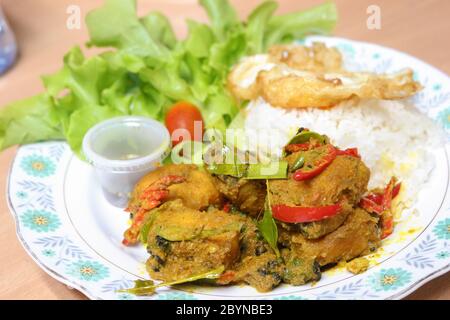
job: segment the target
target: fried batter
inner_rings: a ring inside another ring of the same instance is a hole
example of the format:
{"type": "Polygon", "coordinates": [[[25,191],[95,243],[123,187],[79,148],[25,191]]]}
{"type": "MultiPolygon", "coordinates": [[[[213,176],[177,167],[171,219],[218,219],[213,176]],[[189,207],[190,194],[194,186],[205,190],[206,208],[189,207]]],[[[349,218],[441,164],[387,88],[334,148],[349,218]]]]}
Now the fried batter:
{"type": "Polygon", "coordinates": [[[302,181],[297,181],[291,178],[272,180],[270,183],[271,200],[273,205],[279,204],[283,204],[291,206],[305,206],[309,207],[320,206],[341,202],[344,200],[351,205],[355,204],[366,191],[370,175],[370,171],[359,158],[344,155],[338,157],[319,175],[310,180],[302,181]]]}
{"type": "Polygon", "coordinates": [[[193,209],[204,209],[210,205],[219,204],[221,201],[221,196],[215,185],[211,176],[208,172],[199,170],[196,165],[178,164],[180,165],[170,164],[159,168],[143,177],[138,183],[133,191],[129,207],[133,213],[133,208],[140,208],[139,195],[150,185],[157,180],[170,175],[185,177],[185,182],[172,185],[168,187],[169,195],[165,200],[181,199],[186,206],[193,209]]]}
{"type": "MultiPolygon", "coordinates": [[[[337,229],[346,219],[353,207],[367,190],[367,186],[371,172],[359,158],[348,156],[338,156],[321,174],[310,180],[302,181],[296,181],[292,178],[276,180],[271,181],[269,185],[271,200],[274,205],[279,204],[283,204],[291,206],[297,206],[314,207],[328,205],[340,202],[343,210],[333,217],[313,222],[290,225],[286,225],[287,229],[299,231],[308,239],[316,239],[337,229]]],[[[294,153],[285,158],[291,165],[298,153],[294,153]]]]}
{"type": "Polygon", "coordinates": [[[378,224],[378,217],[372,216],[364,210],[357,208],[349,215],[343,225],[333,232],[319,239],[313,240],[308,240],[301,233],[287,231],[281,228],[280,241],[290,243],[290,248],[299,256],[316,260],[320,266],[336,263],[340,261],[348,261],[356,257],[372,252],[379,246],[380,242],[378,224]]]}
{"type": "Polygon", "coordinates": [[[235,205],[237,206],[240,211],[247,213],[251,216],[255,217],[262,212],[267,191],[265,185],[264,181],[256,180],[239,179],[234,177],[221,175],[214,178],[218,189],[221,193],[235,205]]]}
{"type": "Polygon", "coordinates": [[[277,66],[268,71],[261,71],[258,75],[256,82],[258,89],[258,94],[264,98],[267,102],[274,106],[286,108],[303,108],[312,107],[325,108],[334,106],[340,102],[348,100],[352,98],[381,99],[389,100],[406,98],[414,94],[421,89],[421,85],[413,80],[413,73],[411,69],[405,69],[394,74],[385,74],[379,75],[367,73],[327,73],[321,74],[303,71],[294,71],[285,67],[281,67],[277,66]]]}
{"type": "Polygon", "coordinates": [[[315,72],[337,72],[342,71],[342,57],[338,49],[332,47],[330,48],[319,42],[314,42],[311,47],[295,45],[274,45],[269,50],[269,61],[278,64],[282,63],[285,64],[291,68],[301,70],[315,72]]]}
{"type": "Polygon", "coordinates": [[[323,108],[331,107],[341,102],[354,98],[381,99],[402,99],[410,96],[421,90],[421,85],[413,79],[413,73],[411,69],[407,69],[391,74],[378,74],[363,72],[351,72],[343,69],[341,53],[335,48],[329,48],[321,43],[315,43],[310,47],[294,45],[288,46],[275,46],[270,49],[268,55],[261,55],[245,58],[233,68],[228,77],[228,88],[237,99],[246,100],[253,100],[260,96],[273,106],[287,108],[304,108],[308,107],[323,108]]]}
{"type": "Polygon", "coordinates": [[[147,268],[152,278],[167,281],[171,281],[185,278],[195,274],[199,274],[221,266],[228,268],[239,258],[240,250],[239,246],[241,230],[246,220],[238,215],[226,213],[219,210],[213,210],[208,212],[195,210],[184,206],[181,200],[177,199],[166,203],[151,212],[151,216],[148,221],[148,250],[151,255],[147,262],[147,268]]]}
{"type": "Polygon", "coordinates": [[[266,292],[271,290],[281,283],[285,269],[283,261],[278,258],[262,236],[253,220],[247,217],[247,221],[241,235],[242,240],[240,245],[241,251],[240,259],[226,274],[223,278],[219,280],[219,284],[238,283],[242,282],[247,283],[261,292],[266,292]]]}

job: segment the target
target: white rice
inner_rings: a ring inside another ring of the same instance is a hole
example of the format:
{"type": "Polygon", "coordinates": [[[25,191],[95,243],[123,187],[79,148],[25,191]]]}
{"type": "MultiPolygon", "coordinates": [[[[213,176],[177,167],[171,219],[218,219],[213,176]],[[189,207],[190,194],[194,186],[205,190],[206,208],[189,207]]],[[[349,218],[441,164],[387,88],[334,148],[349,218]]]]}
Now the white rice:
{"type": "Polygon", "coordinates": [[[393,101],[365,100],[358,103],[347,102],[328,110],[312,109],[291,109],[275,108],[260,98],[247,105],[245,123],[245,135],[251,142],[248,147],[260,154],[264,153],[279,156],[283,147],[295,133],[300,126],[327,135],[335,145],[343,149],[353,147],[357,147],[364,161],[371,171],[371,178],[369,184],[369,189],[384,186],[392,176],[398,177],[406,188],[407,198],[413,200],[420,189],[427,180],[435,165],[435,159],[429,150],[444,144],[444,136],[440,129],[424,115],[419,113],[414,107],[403,102],[393,101]],[[255,150],[257,144],[259,149],[255,150]]]}

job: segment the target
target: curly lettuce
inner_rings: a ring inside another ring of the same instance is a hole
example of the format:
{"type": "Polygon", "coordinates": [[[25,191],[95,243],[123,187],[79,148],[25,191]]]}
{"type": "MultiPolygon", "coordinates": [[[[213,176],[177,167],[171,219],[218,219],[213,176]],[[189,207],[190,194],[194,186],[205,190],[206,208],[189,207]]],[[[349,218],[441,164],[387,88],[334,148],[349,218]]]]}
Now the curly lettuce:
{"type": "Polygon", "coordinates": [[[62,68],[53,74],[42,77],[46,92],[36,96],[12,103],[0,109],[0,151],[15,144],[23,144],[46,140],[65,139],[76,154],[81,156],[81,143],[85,133],[90,127],[103,120],[120,115],[143,115],[162,121],[169,107],[175,102],[181,100],[188,101],[198,106],[204,118],[206,126],[224,130],[238,113],[240,107],[225,88],[226,77],[231,67],[244,56],[264,52],[273,44],[291,41],[311,33],[329,33],[333,28],[337,19],[335,4],[329,2],[305,11],[276,16],[277,2],[265,1],[252,11],[245,21],[241,21],[227,0],[199,0],[200,5],[205,9],[210,20],[210,25],[187,20],[188,34],[185,39],[177,39],[167,17],[157,12],[151,12],[144,16],[137,17],[135,0],[106,0],[104,5],[87,13],[86,22],[90,37],[86,47],[106,48],[104,52],[90,57],[85,57],[80,47],[74,47],[65,55],[62,68]]]}

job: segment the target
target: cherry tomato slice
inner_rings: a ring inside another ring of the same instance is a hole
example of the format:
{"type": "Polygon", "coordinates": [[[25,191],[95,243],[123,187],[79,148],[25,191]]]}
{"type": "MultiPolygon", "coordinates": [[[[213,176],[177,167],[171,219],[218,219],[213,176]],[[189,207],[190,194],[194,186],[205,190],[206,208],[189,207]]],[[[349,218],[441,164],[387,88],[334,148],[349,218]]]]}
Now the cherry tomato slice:
{"type": "Polygon", "coordinates": [[[178,102],[171,107],[168,112],[165,119],[165,124],[171,135],[172,139],[172,147],[184,140],[182,135],[187,131],[181,132],[177,132],[177,129],[182,129],[187,130],[188,136],[187,135],[188,140],[202,141],[204,126],[202,115],[197,107],[189,103],[185,102],[178,102]]]}

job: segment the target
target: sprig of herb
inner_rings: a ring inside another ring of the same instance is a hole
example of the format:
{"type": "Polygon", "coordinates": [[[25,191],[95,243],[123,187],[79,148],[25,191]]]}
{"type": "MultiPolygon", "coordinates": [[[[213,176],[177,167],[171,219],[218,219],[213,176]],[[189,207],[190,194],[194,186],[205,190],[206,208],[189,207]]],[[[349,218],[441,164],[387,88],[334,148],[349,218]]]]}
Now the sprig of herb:
{"type": "Polygon", "coordinates": [[[277,245],[278,235],[278,231],[277,226],[274,219],[272,215],[270,196],[269,187],[269,182],[270,181],[266,180],[267,191],[267,195],[265,203],[265,207],[263,217],[257,226],[259,230],[263,236],[278,257],[281,256],[277,245]]]}
{"type": "Polygon", "coordinates": [[[199,280],[206,279],[215,279],[219,278],[224,271],[224,266],[221,266],[205,273],[193,275],[187,278],[156,284],[151,280],[136,280],[133,288],[117,290],[117,292],[125,293],[129,293],[142,296],[154,294],[157,288],[192,282],[199,280]]]}

